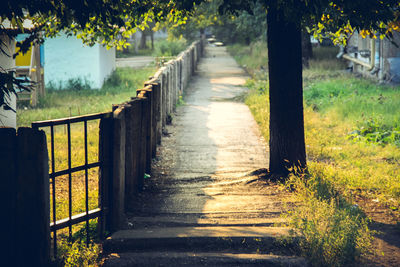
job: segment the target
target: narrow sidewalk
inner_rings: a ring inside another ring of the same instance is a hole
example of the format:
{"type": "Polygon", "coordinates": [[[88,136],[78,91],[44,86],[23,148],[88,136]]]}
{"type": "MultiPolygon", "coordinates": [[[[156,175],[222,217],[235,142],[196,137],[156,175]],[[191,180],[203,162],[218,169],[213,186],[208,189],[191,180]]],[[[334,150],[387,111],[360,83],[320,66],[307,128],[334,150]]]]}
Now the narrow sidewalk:
{"type": "Polygon", "coordinates": [[[167,127],[168,136],[164,137],[159,152],[158,161],[154,165],[152,178],[147,184],[147,189],[139,200],[132,204],[133,217],[130,221],[130,225],[138,225],[138,216],[163,216],[162,221],[174,222],[170,217],[179,218],[179,224],[197,224],[210,221],[223,225],[230,224],[270,224],[280,221],[279,215],[283,209],[282,201],[275,196],[277,188],[267,187],[263,181],[248,182],[256,178],[248,174],[252,171],[268,167],[266,144],[251,113],[245,104],[234,100],[244,94],[247,89],[241,86],[248,77],[223,47],[207,47],[206,58],[202,59],[196,75],[189,84],[187,94],[184,98],[185,104],[179,107],[173,117],[172,125],[167,127]]]}
{"type": "MultiPolygon", "coordinates": [[[[258,259],[257,263],[267,263],[273,258],[274,262],[281,256],[263,257],[256,256],[261,245],[253,240],[264,241],[265,253],[288,254],[273,246],[276,238],[287,234],[287,229],[273,226],[283,221],[281,214],[292,204],[286,201],[288,195],[273,184],[267,185],[265,180],[260,179],[253,171],[268,167],[268,148],[248,107],[241,100],[246,90],[243,85],[248,77],[223,47],[206,47],[206,57],[201,60],[196,74],[190,82],[184,97],[184,102],[173,115],[172,124],[168,125],[152,169],[152,177],[145,182],[145,189],[129,207],[126,229],[115,233],[105,244],[105,250],[109,253],[147,251],[148,254],[127,254],[111,257],[106,266],[116,266],[123,263],[149,263],[149,258],[153,257],[159,259],[163,263],[175,263],[165,257],[187,260],[189,267],[192,257],[194,262],[195,255],[178,254],[183,251],[192,253],[203,252],[215,253],[203,255],[204,258],[211,257],[216,266],[228,259],[239,264],[247,264],[254,259],[258,259]],[[216,255],[215,251],[223,251],[229,255],[216,255]],[[229,253],[237,254],[233,260],[229,253]],[[241,247],[246,242],[245,250],[241,247]],[[227,245],[224,240],[229,240],[227,245]]],[[[294,266],[303,264],[303,260],[292,262],[292,255],[282,261],[289,260],[294,266]]]]}

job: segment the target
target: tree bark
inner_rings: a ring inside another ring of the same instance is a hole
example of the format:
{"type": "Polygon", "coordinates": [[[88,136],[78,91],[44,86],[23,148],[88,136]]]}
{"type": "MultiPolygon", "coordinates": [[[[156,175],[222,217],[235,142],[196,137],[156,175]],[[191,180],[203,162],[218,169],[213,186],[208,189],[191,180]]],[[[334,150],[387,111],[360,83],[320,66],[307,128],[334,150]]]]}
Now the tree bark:
{"type": "Polygon", "coordinates": [[[145,31],[141,31],[141,37],[140,42],[139,49],[146,49],[147,47],[147,42],[146,44],[147,38],[147,36],[145,31]]]}
{"type": "Polygon", "coordinates": [[[310,35],[306,30],[303,30],[302,33],[302,52],[303,66],[307,67],[308,69],[309,65],[309,61],[313,56],[312,46],[311,42],[310,35]]]}
{"type": "Polygon", "coordinates": [[[151,50],[154,50],[154,32],[152,31],[150,32],[151,42],[151,50]]]}
{"type": "Polygon", "coordinates": [[[282,13],[273,8],[270,8],[267,15],[268,31],[269,81],[270,121],[270,138],[269,142],[270,148],[270,174],[275,175],[287,176],[292,167],[299,167],[303,170],[306,166],[306,158],[304,134],[303,101],[302,72],[302,61],[301,32],[300,23],[288,22],[282,13]]]}

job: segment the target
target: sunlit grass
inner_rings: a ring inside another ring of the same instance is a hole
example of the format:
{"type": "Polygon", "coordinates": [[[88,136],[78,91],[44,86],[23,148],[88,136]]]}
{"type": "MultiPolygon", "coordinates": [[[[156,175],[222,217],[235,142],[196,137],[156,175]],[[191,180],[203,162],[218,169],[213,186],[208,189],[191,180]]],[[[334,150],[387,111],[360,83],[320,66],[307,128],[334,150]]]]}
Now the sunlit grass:
{"type": "MultiPolygon", "coordinates": [[[[29,109],[19,109],[17,115],[18,126],[29,126],[32,122],[37,121],[69,117],[100,112],[110,112],[113,104],[123,103],[136,95],[136,89],[141,88],[146,80],[155,72],[154,68],[141,69],[119,68],[110,77],[101,89],[85,90],[77,90],[73,88],[65,90],[49,90],[44,98],[40,99],[38,107],[29,109]]],[[[54,161],[55,171],[60,171],[68,168],[67,126],[56,126],[54,132],[55,147],[54,152],[55,159],[54,161]]],[[[74,167],[85,164],[84,137],[84,132],[83,123],[76,123],[71,125],[71,166],[74,167]]],[[[67,174],[56,178],[56,221],[68,217],[69,213],[69,178],[67,174]]],[[[85,174],[84,171],[72,174],[71,180],[72,198],[72,215],[78,214],[85,211],[85,174]]],[[[99,126],[99,120],[88,122],[88,163],[98,162],[99,126]]],[[[94,209],[98,207],[98,168],[93,168],[88,171],[89,205],[89,209],[94,209]]],[[[49,128],[42,128],[46,131],[48,146],[50,171],[52,171],[50,136],[50,132],[49,128]]],[[[50,211],[51,217],[51,221],[53,221],[52,185],[50,189],[51,196],[50,211]]]]}
{"type": "MultiPolygon", "coordinates": [[[[323,166],[330,174],[326,174],[326,179],[340,185],[344,194],[349,194],[356,189],[372,198],[379,197],[389,205],[399,207],[400,203],[400,148],[393,143],[381,144],[353,140],[348,136],[352,131],[364,127],[372,121],[384,130],[397,129],[400,125],[400,87],[381,85],[371,81],[359,79],[344,71],[344,64],[335,58],[336,48],[327,48],[323,48],[314,50],[315,59],[310,61],[310,68],[304,70],[305,130],[308,160],[314,164],[323,166]]],[[[247,86],[252,89],[247,97],[246,101],[260,127],[265,138],[269,141],[269,119],[268,84],[267,80],[252,79],[247,82],[247,86]]],[[[244,47],[242,51],[238,45],[232,51],[240,51],[241,62],[251,61],[252,56],[248,52],[249,47],[244,47]]]]}
{"type": "Polygon", "coordinates": [[[18,109],[17,120],[18,127],[24,126],[28,126],[35,121],[45,120],[75,116],[93,113],[111,111],[111,104],[118,104],[129,100],[131,96],[136,96],[136,89],[141,88],[144,82],[155,72],[155,68],[138,69],[124,68],[118,68],[105,83],[102,89],[82,90],[75,90],[74,88],[63,90],[48,90],[45,97],[39,100],[39,107],[26,109],[22,108],[18,109]]]}
{"type": "MultiPolygon", "coordinates": [[[[304,109],[306,145],[308,164],[308,174],[305,178],[293,176],[289,182],[291,188],[296,190],[295,197],[303,203],[288,216],[290,226],[298,229],[304,236],[301,246],[304,253],[314,265],[338,266],[353,261],[360,253],[368,251],[371,238],[367,225],[367,221],[359,211],[358,207],[353,205],[353,196],[358,193],[370,199],[376,199],[394,211],[400,209],[400,148],[395,138],[400,124],[400,87],[380,85],[373,81],[359,79],[346,72],[344,63],[336,59],[337,47],[314,49],[315,58],[310,61],[310,67],[303,72],[305,109],[304,109]],[[369,131],[378,131],[378,135],[384,136],[391,133],[393,138],[380,142],[368,137],[369,131]],[[361,135],[363,131],[367,133],[365,137],[361,135]]],[[[259,125],[265,139],[269,141],[269,123],[268,78],[259,76],[257,71],[260,67],[258,60],[250,53],[249,48],[237,45],[230,50],[241,65],[255,61],[254,71],[248,70],[253,76],[246,84],[251,89],[245,101],[259,125]]],[[[265,59],[267,51],[263,51],[264,55],[257,56],[265,59]]]]}

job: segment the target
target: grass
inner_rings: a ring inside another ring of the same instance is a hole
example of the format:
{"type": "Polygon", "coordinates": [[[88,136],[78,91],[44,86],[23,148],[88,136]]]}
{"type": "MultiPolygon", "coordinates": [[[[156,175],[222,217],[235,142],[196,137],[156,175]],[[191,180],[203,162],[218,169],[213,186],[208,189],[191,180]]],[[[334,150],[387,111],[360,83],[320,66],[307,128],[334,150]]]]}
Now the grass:
{"type": "Polygon", "coordinates": [[[105,83],[101,89],[85,90],[79,90],[73,87],[65,90],[57,90],[50,88],[46,91],[46,96],[40,99],[37,107],[28,109],[20,108],[17,115],[17,123],[19,127],[24,126],[28,126],[35,121],[46,120],[93,113],[111,111],[111,105],[121,103],[129,100],[131,96],[135,96],[136,92],[135,90],[142,87],[144,82],[155,72],[155,68],[138,69],[122,68],[118,68],[109,78],[105,83]]]}
{"type": "Polygon", "coordinates": [[[234,55],[237,62],[256,80],[266,80],[267,78],[268,61],[267,48],[267,43],[260,41],[253,43],[249,46],[244,46],[240,44],[235,44],[228,47],[229,52],[234,55]]]}
{"type": "MultiPolygon", "coordinates": [[[[309,173],[307,177],[291,177],[290,187],[295,188],[296,196],[303,204],[289,215],[289,225],[300,230],[305,237],[302,244],[303,252],[315,266],[322,265],[337,266],[351,262],[368,249],[371,234],[368,229],[367,220],[361,211],[353,203],[353,196],[357,194],[372,199],[377,199],[395,212],[400,208],[400,151],[399,147],[400,103],[400,87],[380,85],[372,81],[362,80],[344,72],[345,65],[334,57],[337,52],[335,48],[320,48],[315,50],[315,58],[310,61],[310,68],[303,71],[304,88],[306,149],[308,157],[309,173]]],[[[260,127],[265,139],[269,139],[268,77],[258,75],[262,65],[250,52],[251,48],[236,46],[228,48],[240,64],[244,65],[253,78],[247,82],[247,86],[251,89],[246,101],[260,127]]],[[[267,51],[259,48],[259,58],[266,58],[267,51]]],[[[253,44],[253,50],[263,45],[253,44]]]]}
{"type": "MultiPolygon", "coordinates": [[[[155,68],[141,69],[119,68],[110,76],[101,89],[85,89],[80,85],[64,90],[49,89],[44,98],[40,99],[39,104],[36,108],[26,109],[20,108],[17,114],[17,120],[18,126],[28,126],[35,121],[54,119],[100,112],[106,112],[111,111],[112,104],[116,104],[128,101],[131,97],[136,96],[136,89],[141,88],[146,80],[155,72],[155,68]]],[[[67,229],[58,231],[61,247],[59,255],[67,266],[92,266],[99,251],[99,246],[93,243],[88,249],[81,243],[85,240],[84,236],[76,237],[71,240],[66,239],[67,229]]],[[[68,166],[67,135],[67,130],[65,126],[55,126],[55,171],[66,170],[68,166]]],[[[71,149],[72,167],[85,164],[84,147],[83,123],[71,124],[71,149]]],[[[72,173],[72,215],[78,214],[85,211],[85,172],[72,173]]],[[[69,180],[67,175],[56,178],[56,220],[67,218],[69,209],[68,192],[69,180]]],[[[98,134],[99,120],[88,122],[88,163],[98,162],[98,146],[99,138],[98,134]]],[[[98,207],[98,168],[93,168],[88,171],[89,203],[89,209],[94,209],[98,207]]],[[[74,236],[78,236],[84,224],[73,226],[74,236]]],[[[47,134],[48,146],[50,154],[50,136],[49,129],[44,128],[47,134]]],[[[52,212],[52,200],[50,206],[51,221],[53,221],[52,212]]]]}
{"type": "Polygon", "coordinates": [[[363,253],[369,252],[371,244],[372,238],[371,232],[368,228],[368,220],[362,211],[357,205],[353,205],[348,199],[343,196],[335,185],[325,178],[327,173],[323,167],[310,163],[310,174],[299,176],[292,175],[286,185],[296,192],[295,198],[301,201],[301,205],[286,215],[288,222],[288,226],[297,229],[301,232],[303,237],[300,241],[300,247],[303,255],[307,257],[313,266],[343,266],[350,265],[363,253]]]}
{"type": "MultiPolygon", "coordinates": [[[[19,126],[29,126],[33,121],[47,120],[93,113],[111,111],[112,104],[116,104],[128,101],[131,97],[136,95],[136,89],[141,88],[148,77],[154,73],[155,68],[136,70],[128,68],[121,68],[116,70],[99,90],[91,90],[87,89],[79,90],[72,88],[64,90],[48,90],[46,96],[39,101],[38,107],[19,111],[17,117],[17,122],[19,126]]],[[[68,165],[67,136],[67,130],[65,126],[59,126],[55,128],[55,171],[67,169],[68,165]]],[[[83,165],[85,161],[84,154],[84,148],[83,123],[71,124],[71,147],[72,167],[83,165]]],[[[56,206],[57,220],[64,218],[68,216],[68,176],[61,176],[56,179],[56,206]]],[[[72,175],[72,189],[73,215],[85,211],[84,192],[85,175],[84,172],[79,172],[72,175]]],[[[88,162],[90,163],[98,161],[98,121],[88,122],[88,162]]],[[[91,209],[97,207],[98,182],[98,168],[89,169],[89,200],[91,209]]],[[[48,136],[48,145],[50,154],[50,145],[49,128],[44,129],[48,136]]]]}

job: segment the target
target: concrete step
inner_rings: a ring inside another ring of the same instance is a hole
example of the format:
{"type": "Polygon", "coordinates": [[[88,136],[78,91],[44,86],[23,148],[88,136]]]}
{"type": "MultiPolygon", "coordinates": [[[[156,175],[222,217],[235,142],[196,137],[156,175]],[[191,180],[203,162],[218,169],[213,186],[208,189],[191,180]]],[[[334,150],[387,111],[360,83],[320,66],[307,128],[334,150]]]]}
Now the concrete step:
{"type": "Polygon", "coordinates": [[[267,254],[252,254],[216,253],[204,253],[182,252],[159,252],[154,252],[122,253],[109,255],[103,262],[103,267],[112,267],[116,266],[120,267],[129,266],[208,266],[283,266],[307,266],[307,262],[304,258],[293,256],[287,256],[267,254]]]}
{"type": "Polygon", "coordinates": [[[276,252],[280,254],[289,254],[293,253],[296,240],[289,242],[282,243],[283,237],[289,236],[289,229],[277,227],[247,226],[208,226],[206,227],[173,227],[153,228],[133,230],[122,230],[115,233],[104,242],[103,249],[104,253],[125,252],[150,251],[178,251],[197,252],[224,251],[228,250],[235,253],[242,252],[276,252]]]}
{"type": "Polygon", "coordinates": [[[127,224],[125,229],[133,229],[167,227],[194,227],[217,226],[258,226],[271,227],[285,222],[285,219],[281,217],[281,213],[267,212],[269,213],[256,213],[252,214],[244,213],[246,214],[238,213],[220,213],[200,214],[196,213],[192,214],[187,213],[183,214],[144,214],[141,216],[132,216],[127,219],[127,224]]]}

